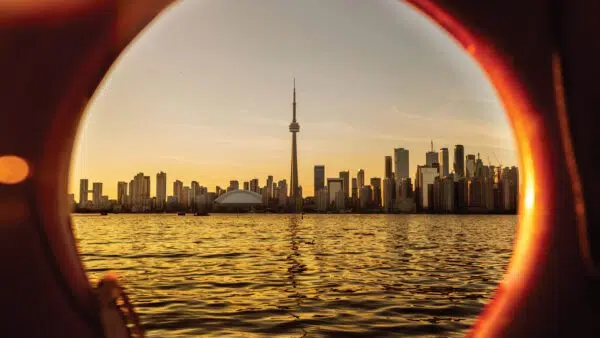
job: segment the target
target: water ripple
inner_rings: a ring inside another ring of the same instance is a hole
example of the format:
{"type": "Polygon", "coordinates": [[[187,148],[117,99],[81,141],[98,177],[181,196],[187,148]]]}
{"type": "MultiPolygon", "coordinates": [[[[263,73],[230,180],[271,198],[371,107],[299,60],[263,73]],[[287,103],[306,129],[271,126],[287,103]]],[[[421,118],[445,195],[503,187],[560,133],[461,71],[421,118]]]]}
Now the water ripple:
{"type": "Polygon", "coordinates": [[[221,337],[225,336],[310,337],[461,336],[468,329],[491,296],[506,267],[511,254],[516,221],[516,216],[357,215],[305,215],[303,219],[294,215],[215,215],[207,217],[164,215],[111,215],[104,217],[73,215],[75,230],[82,259],[93,282],[108,271],[117,272],[126,287],[150,337],[221,337]]]}

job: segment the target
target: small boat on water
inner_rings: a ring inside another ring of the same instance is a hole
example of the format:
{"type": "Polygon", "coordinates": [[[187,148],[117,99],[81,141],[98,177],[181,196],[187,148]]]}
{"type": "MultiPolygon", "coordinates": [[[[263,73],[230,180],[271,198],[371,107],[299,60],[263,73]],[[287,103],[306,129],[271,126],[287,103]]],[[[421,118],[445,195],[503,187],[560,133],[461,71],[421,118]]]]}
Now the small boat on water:
{"type": "Polygon", "coordinates": [[[178,212],[177,215],[180,216],[184,216],[187,214],[184,212],[178,212]]]}
{"type": "Polygon", "coordinates": [[[197,212],[193,215],[196,216],[208,216],[210,215],[206,212],[197,212]]]}
{"type": "Polygon", "coordinates": [[[106,216],[109,214],[106,212],[101,212],[100,215],[102,216],[106,216]]]}

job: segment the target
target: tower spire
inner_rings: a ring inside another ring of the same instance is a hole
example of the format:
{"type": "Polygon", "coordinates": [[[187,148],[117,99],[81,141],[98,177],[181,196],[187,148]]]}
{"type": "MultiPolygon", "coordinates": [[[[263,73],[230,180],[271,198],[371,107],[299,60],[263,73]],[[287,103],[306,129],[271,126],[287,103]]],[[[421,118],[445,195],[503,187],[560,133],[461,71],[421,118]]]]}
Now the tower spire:
{"type": "Polygon", "coordinates": [[[296,95],[295,80],[295,76],[293,79],[293,122],[296,122],[296,95]]]}
{"type": "Polygon", "coordinates": [[[433,140],[431,140],[431,152],[435,151],[434,150],[433,145],[433,140]]]}

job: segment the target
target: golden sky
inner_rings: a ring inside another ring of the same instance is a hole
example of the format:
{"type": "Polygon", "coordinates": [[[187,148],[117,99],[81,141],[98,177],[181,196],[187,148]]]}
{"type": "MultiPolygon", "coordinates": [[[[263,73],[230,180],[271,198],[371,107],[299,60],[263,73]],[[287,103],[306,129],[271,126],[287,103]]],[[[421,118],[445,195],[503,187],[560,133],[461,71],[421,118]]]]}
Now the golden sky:
{"type": "Polygon", "coordinates": [[[302,129],[298,135],[299,177],[306,197],[312,194],[314,164],[326,165],[326,177],[337,177],[340,170],[349,170],[354,178],[359,168],[365,169],[367,178],[384,176],[384,156],[393,154],[393,148],[404,147],[410,149],[410,171],[413,176],[417,164],[423,164],[432,139],[436,149],[464,144],[466,154],[481,154],[485,164],[517,165],[512,132],[494,90],[478,65],[443,31],[411,7],[395,0],[315,0],[293,1],[269,0],[240,1],[230,0],[183,0],[171,7],[129,46],[107,76],[87,109],[73,157],[70,192],[78,193],[79,178],[104,183],[104,193],[116,198],[117,181],[129,181],[138,171],[151,176],[154,196],[157,171],[166,171],[168,181],[168,194],[172,194],[172,183],[176,178],[188,185],[194,180],[214,191],[216,185],[226,187],[231,178],[244,182],[256,177],[264,186],[267,175],[290,180],[291,135],[287,128],[292,118],[292,78],[296,78],[299,123],[302,129]]]}

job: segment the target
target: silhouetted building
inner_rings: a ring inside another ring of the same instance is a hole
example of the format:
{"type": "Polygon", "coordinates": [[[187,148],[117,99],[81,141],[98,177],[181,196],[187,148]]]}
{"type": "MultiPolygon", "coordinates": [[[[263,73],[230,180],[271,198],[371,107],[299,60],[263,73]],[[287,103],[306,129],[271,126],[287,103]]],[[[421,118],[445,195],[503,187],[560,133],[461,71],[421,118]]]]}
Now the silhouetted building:
{"type": "Polygon", "coordinates": [[[470,154],[466,156],[466,178],[470,178],[475,177],[476,161],[475,155],[470,154]]]}
{"type": "Polygon", "coordinates": [[[344,180],[341,178],[328,178],[327,181],[327,188],[329,195],[329,203],[331,204],[336,202],[336,198],[338,191],[343,191],[344,180]]]}
{"type": "Polygon", "coordinates": [[[183,182],[176,180],[173,184],[173,195],[178,203],[182,203],[181,202],[183,198],[183,182]]]}
{"type": "Polygon", "coordinates": [[[365,184],[365,173],[363,169],[359,169],[357,173],[357,180],[359,192],[365,184]]]}
{"type": "Polygon", "coordinates": [[[248,181],[244,181],[243,184],[243,190],[249,191],[250,189],[250,183],[248,181]]]}
{"type": "Polygon", "coordinates": [[[390,156],[385,156],[385,177],[383,178],[392,178],[393,176],[392,161],[392,157],[390,156]]]}
{"type": "Polygon", "coordinates": [[[433,150],[433,141],[431,141],[431,149],[430,151],[426,153],[426,165],[427,167],[431,167],[435,164],[438,164],[439,158],[439,157],[438,153],[433,150]]]}
{"type": "Polygon", "coordinates": [[[409,150],[402,148],[394,148],[394,162],[395,178],[398,180],[410,177],[409,176],[409,150]]]}
{"type": "Polygon", "coordinates": [[[441,148],[440,151],[439,156],[440,172],[440,176],[445,177],[449,175],[451,170],[450,168],[448,148],[441,148]]]}
{"type": "Polygon", "coordinates": [[[156,191],[156,205],[157,209],[162,210],[166,207],[167,191],[167,174],[161,171],[157,174],[156,191]]]}
{"type": "Polygon", "coordinates": [[[250,181],[250,191],[257,193],[259,193],[259,180],[256,178],[255,178],[250,181]]]}
{"type": "Polygon", "coordinates": [[[339,173],[339,179],[340,177],[343,181],[343,189],[345,198],[348,199],[350,195],[350,172],[348,171],[342,171],[340,172],[339,173]]]}
{"type": "Polygon", "coordinates": [[[462,145],[456,145],[454,149],[454,167],[455,181],[465,177],[465,168],[464,159],[465,161],[464,152],[464,146],[462,145]]]}
{"type": "Polygon", "coordinates": [[[315,165],[314,168],[314,196],[317,197],[319,191],[325,187],[325,166],[323,165],[315,165]]]}
{"type": "Polygon", "coordinates": [[[357,207],[358,201],[358,187],[357,178],[352,178],[352,191],[351,195],[352,207],[357,207]]]}
{"type": "Polygon", "coordinates": [[[230,183],[228,189],[227,187],[227,192],[237,190],[239,190],[239,182],[236,180],[230,180],[230,183]]]}
{"type": "Polygon", "coordinates": [[[376,177],[372,177],[370,181],[372,189],[373,199],[373,206],[377,208],[378,208],[382,206],[382,182],[381,178],[376,177]]]}
{"type": "Polygon", "coordinates": [[[269,175],[267,178],[266,185],[268,199],[274,198],[273,197],[273,176],[269,175]]]}
{"type": "Polygon", "coordinates": [[[103,184],[99,182],[94,182],[93,185],[93,200],[92,200],[95,207],[100,207],[101,205],[101,199],[103,187],[103,184]]]}
{"type": "Polygon", "coordinates": [[[315,202],[317,211],[319,211],[323,212],[327,211],[330,204],[330,201],[328,191],[326,187],[325,188],[319,189],[316,195],[316,199],[315,202]]]}
{"type": "Polygon", "coordinates": [[[88,197],[89,187],[88,179],[80,179],[79,199],[79,205],[82,207],[86,205],[88,201],[88,197]]]}
{"type": "MultiPolygon", "coordinates": [[[[387,212],[392,212],[394,207],[394,195],[395,183],[393,177],[389,177],[384,179],[383,184],[383,203],[384,211],[387,212]]],[[[391,161],[391,156],[390,159],[391,161]]]]}
{"type": "Polygon", "coordinates": [[[361,210],[366,210],[370,208],[372,204],[373,197],[372,196],[372,190],[371,186],[366,185],[368,186],[363,186],[360,190],[359,198],[360,200],[359,205],[361,210]]]}
{"type": "Polygon", "coordinates": [[[430,210],[430,199],[434,196],[430,196],[433,190],[433,185],[435,178],[439,176],[439,168],[431,167],[417,166],[417,187],[419,198],[417,202],[420,209],[426,210],[430,210]]]}
{"type": "Polygon", "coordinates": [[[126,204],[125,201],[128,191],[128,184],[127,182],[119,181],[117,184],[117,203],[124,205],[126,204]]]}

